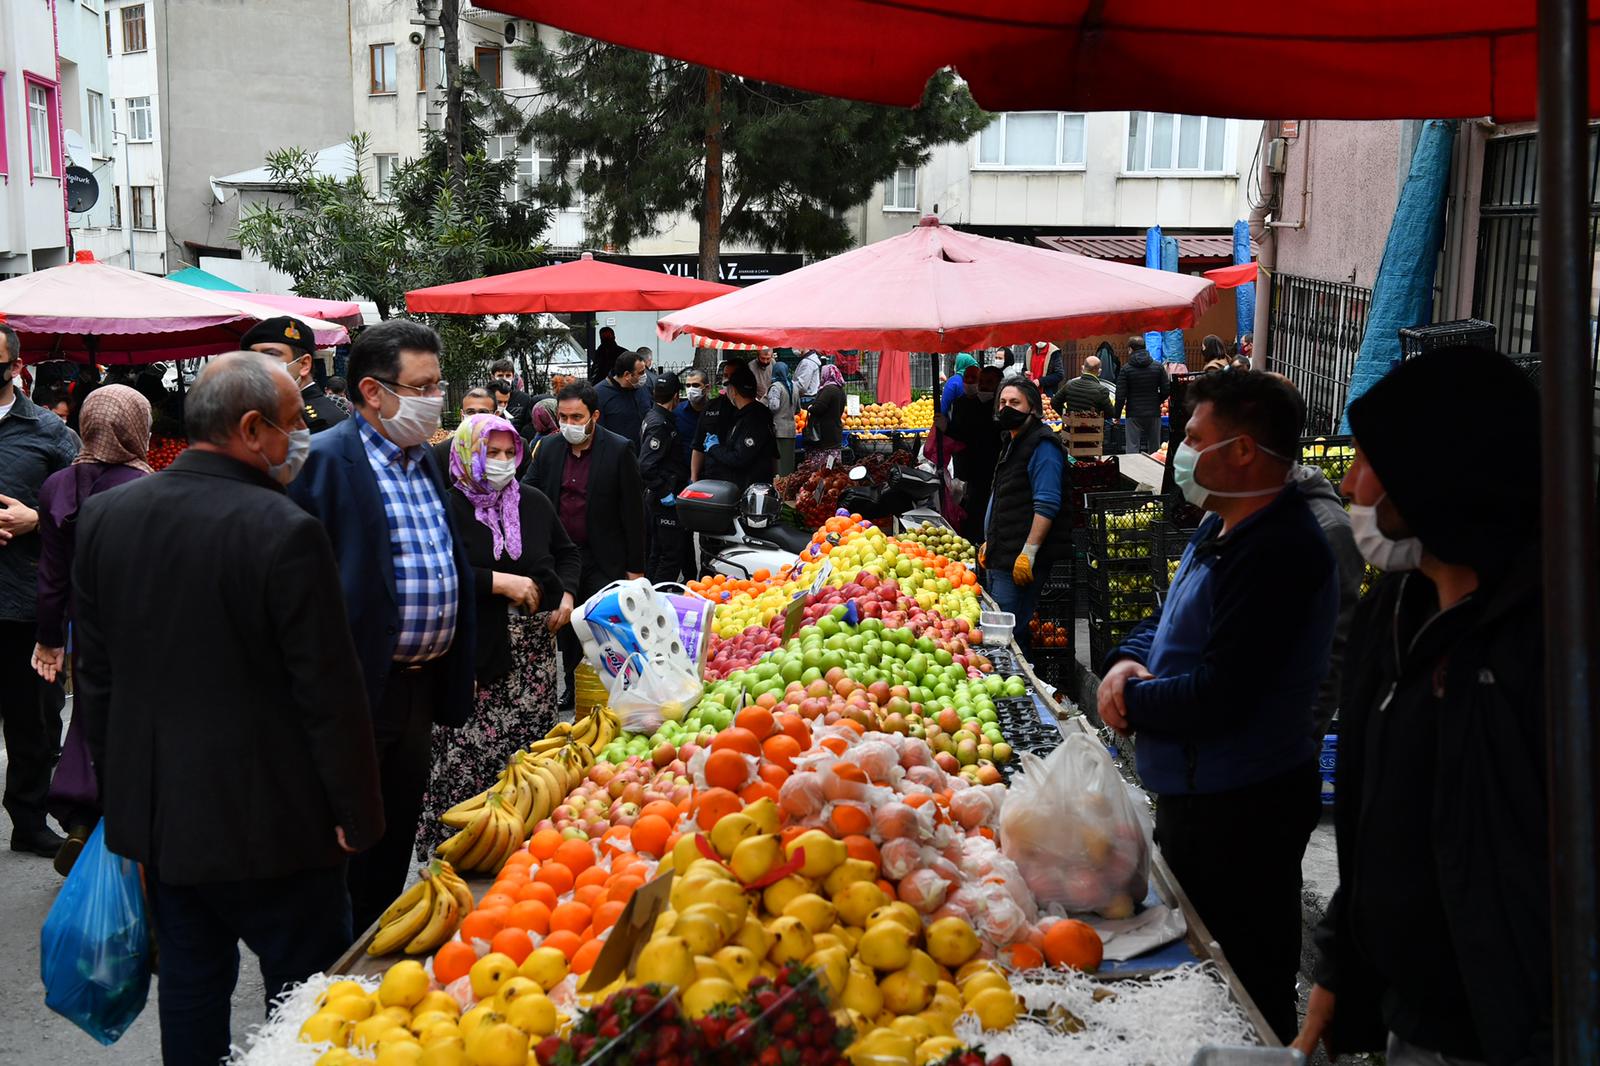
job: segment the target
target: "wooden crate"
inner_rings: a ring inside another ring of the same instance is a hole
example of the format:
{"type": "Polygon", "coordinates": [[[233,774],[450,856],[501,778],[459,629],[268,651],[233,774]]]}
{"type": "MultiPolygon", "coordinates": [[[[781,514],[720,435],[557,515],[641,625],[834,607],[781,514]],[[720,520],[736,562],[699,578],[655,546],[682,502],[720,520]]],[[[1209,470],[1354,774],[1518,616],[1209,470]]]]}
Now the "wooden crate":
{"type": "Polygon", "coordinates": [[[1104,421],[1097,412],[1081,413],[1068,412],[1063,415],[1059,432],[1069,455],[1075,457],[1095,457],[1104,454],[1104,421]]]}

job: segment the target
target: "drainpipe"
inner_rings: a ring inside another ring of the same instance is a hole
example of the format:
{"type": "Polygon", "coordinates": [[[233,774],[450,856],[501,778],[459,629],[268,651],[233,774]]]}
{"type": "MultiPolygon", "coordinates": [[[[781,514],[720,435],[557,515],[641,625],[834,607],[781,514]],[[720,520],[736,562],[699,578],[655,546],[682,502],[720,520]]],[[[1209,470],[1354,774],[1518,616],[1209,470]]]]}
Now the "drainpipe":
{"type": "Polygon", "coordinates": [[[1253,326],[1256,353],[1252,357],[1252,368],[1265,368],[1267,355],[1271,341],[1269,330],[1273,275],[1276,269],[1277,243],[1276,233],[1267,223],[1276,201],[1277,177],[1267,165],[1265,146],[1273,130],[1280,128],[1277,119],[1263,122],[1261,133],[1262,145],[1259,179],[1263,205],[1252,208],[1248,219],[1251,235],[1258,242],[1255,320],[1253,326]]]}
{"type": "Polygon", "coordinates": [[[74,251],[71,229],[67,177],[65,173],[67,165],[64,112],[64,94],[61,76],[61,60],[59,52],[59,29],[56,0],[48,0],[51,18],[55,64],[55,76],[57,112],[56,119],[61,152],[56,162],[60,170],[59,179],[63,210],[65,262],[73,261],[74,251]]]}

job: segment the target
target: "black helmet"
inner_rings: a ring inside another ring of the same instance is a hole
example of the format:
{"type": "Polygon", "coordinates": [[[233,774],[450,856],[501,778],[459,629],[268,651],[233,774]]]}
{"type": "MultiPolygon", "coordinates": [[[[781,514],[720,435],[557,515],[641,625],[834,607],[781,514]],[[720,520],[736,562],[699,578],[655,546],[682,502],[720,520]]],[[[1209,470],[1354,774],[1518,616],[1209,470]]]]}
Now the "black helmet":
{"type": "Polygon", "coordinates": [[[781,499],[770,484],[754,484],[746,489],[741,501],[740,511],[743,522],[750,529],[765,529],[779,520],[782,506],[781,499]]]}

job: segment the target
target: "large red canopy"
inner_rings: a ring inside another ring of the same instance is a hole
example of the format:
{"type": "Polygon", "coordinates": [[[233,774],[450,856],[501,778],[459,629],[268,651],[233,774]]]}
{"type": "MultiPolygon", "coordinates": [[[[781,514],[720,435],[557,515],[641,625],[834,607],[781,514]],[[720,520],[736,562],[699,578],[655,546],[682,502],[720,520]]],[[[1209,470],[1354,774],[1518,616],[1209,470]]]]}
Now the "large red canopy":
{"type": "Polygon", "coordinates": [[[657,328],[665,339],[682,335],[771,346],[945,352],[1053,338],[1175,329],[1192,325],[1216,299],[1215,286],[1203,278],[1104,261],[961,232],[926,216],[912,231],[822,261],[662,319],[657,328]]]}
{"type": "MultiPolygon", "coordinates": [[[[934,70],[953,66],[987,110],[1157,110],[1247,118],[1395,118],[1491,116],[1502,122],[1534,119],[1536,87],[1535,0],[1338,0],[1272,5],[1253,0],[1069,0],[774,0],[756,5],[746,0],[609,0],[605,3],[574,3],[569,0],[477,0],[483,6],[596,38],[811,92],[905,106],[915,105],[934,70]]],[[[1600,56],[1600,0],[1588,0],[1589,55],[1600,56]]],[[[1590,78],[1590,114],[1600,113],[1600,79],[1590,78]]]]}
{"type": "Polygon", "coordinates": [[[677,310],[738,290],[732,286],[598,261],[588,252],[575,261],[410,291],[406,295],[407,309],[414,313],[473,314],[526,314],[550,312],[630,311],[677,310]]]}

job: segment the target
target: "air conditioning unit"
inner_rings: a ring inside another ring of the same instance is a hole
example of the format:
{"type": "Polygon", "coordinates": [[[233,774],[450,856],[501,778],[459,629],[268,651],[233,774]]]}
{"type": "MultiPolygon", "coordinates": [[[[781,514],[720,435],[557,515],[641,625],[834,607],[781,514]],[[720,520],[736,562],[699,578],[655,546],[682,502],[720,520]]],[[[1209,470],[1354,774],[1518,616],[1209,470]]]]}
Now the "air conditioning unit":
{"type": "Polygon", "coordinates": [[[1287,141],[1282,138],[1273,138],[1267,142],[1266,151],[1266,167],[1272,173],[1280,175],[1285,173],[1287,161],[1287,141]]]}
{"type": "Polygon", "coordinates": [[[516,43],[518,35],[517,25],[515,21],[507,21],[504,27],[504,40],[507,45],[511,45],[516,43]]]}

